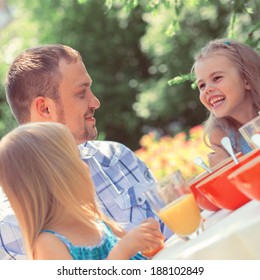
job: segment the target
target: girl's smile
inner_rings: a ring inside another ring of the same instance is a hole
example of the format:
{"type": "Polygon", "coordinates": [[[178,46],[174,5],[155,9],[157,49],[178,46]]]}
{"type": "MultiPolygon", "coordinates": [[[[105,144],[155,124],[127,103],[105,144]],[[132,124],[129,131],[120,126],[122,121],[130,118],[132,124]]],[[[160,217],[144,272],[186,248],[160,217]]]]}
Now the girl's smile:
{"type": "Polygon", "coordinates": [[[197,82],[200,94],[200,100],[205,107],[217,117],[231,117],[241,123],[243,123],[249,120],[253,111],[251,99],[247,91],[250,89],[247,82],[241,75],[237,69],[235,68],[230,60],[222,54],[215,54],[200,60],[196,63],[195,72],[197,78],[197,82]],[[249,112],[246,115],[245,112],[249,112]]]}

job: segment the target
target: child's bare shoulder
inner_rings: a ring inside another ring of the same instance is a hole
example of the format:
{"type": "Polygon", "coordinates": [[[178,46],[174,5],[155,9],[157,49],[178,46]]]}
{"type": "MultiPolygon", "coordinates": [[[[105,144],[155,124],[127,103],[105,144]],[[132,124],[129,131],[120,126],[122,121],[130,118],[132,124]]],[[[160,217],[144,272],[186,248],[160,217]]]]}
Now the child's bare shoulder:
{"type": "Polygon", "coordinates": [[[66,246],[58,237],[51,233],[47,232],[41,232],[37,238],[35,242],[34,257],[36,259],[40,259],[51,260],[55,259],[59,260],[68,259],[72,259],[67,247],[66,246]]]}

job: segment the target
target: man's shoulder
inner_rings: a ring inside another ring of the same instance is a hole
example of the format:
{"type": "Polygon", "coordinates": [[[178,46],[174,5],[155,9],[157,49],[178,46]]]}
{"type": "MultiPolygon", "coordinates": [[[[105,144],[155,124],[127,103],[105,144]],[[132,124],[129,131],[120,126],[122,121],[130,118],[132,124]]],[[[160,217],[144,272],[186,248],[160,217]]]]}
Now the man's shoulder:
{"type": "Polygon", "coordinates": [[[88,141],[85,146],[86,149],[96,150],[96,152],[92,154],[92,157],[99,161],[100,162],[104,165],[110,166],[115,164],[120,160],[124,160],[125,157],[130,157],[134,158],[136,157],[133,151],[121,143],[113,141],[100,141],[96,140],[94,141],[88,141]]]}
{"type": "Polygon", "coordinates": [[[110,157],[113,155],[118,155],[118,156],[125,152],[127,152],[134,153],[130,149],[123,144],[118,142],[112,141],[108,141],[102,140],[104,141],[98,140],[94,140],[96,141],[89,141],[88,144],[89,145],[96,148],[99,152],[110,157]]]}
{"type": "Polygon", "coordinates": [[[4,219],[4,217],[11,215],[14,213],[12,208],[11,207],[11,206],[6,196],[1,187],[0,185],[0,221],[4,219]]]}
{"type": "Polygon", "coordinates": [[[87,143],[99,149],[100,150],[117,150],[128,149],[124,144],[117,142],[113,141],[99,140],[94,140],[92,141],[88,141],[87,143]]]}

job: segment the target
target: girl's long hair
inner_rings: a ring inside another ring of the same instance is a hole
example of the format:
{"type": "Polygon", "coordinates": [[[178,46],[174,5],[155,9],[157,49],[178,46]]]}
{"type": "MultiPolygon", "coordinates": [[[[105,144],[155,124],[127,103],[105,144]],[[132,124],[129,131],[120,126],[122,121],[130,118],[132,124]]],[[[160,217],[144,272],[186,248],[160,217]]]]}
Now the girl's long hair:
{"type": "MultiPolygon", "coordinates": [[[[195,62],[191,70],[194,74],[194,71],[198,62],[210,56],[218,54],[218,55],[222,55],[229,59],[238,70],[241,76],[241,78],[247,80],[250,86],[251,90],[246,93],[249,94],[252,101],[253,108],[257,114],[258,111],[260,111],[260,57],[253,49],[246,45],[230,39],[217,39],[211,41],[199,52],[195,58],[195,62]]],[[[218,127],[229,135],[230,128],[235,128],[235,133],[239,134],[238,133],[237,129],[242,125],[230,117],[216,118],[213,113],[209,112],[208,117],[204,124],[205,125],[204,136],[204,140],[207,145],[207,140],[212,130],[216,127],[218,127]]]]}
{"type": "Polygon", "coordinates": [[[95,192],[91,178],[87,167],[81,159],[76,143],[68,128],[60,123],[34,123],[22,125],[15,129],[4,137],[0,143],[0,184],[6,194],[15,213],[21,228],[27,251],[29,258],[33,259],[33,253],[36,239],[43,229],[47,229],[58,222],[63,213],[69,212],[70,214],[90,227],[94,227],[97,218],[105,220],[110,226],[114,227],[115,223],[102,215],[97,205],[95,198],[95,192]]]}

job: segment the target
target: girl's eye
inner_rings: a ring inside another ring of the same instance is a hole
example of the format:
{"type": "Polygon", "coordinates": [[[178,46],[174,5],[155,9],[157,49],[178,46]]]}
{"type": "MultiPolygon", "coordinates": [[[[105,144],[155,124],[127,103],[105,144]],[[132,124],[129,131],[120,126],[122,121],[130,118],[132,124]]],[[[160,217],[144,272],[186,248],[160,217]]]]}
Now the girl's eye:
{"type": "Polygon", "coordinates": [[[205,87],[205,83],[200,84],[198,86],[199,90],[203,90],[205,87]]]}
{"type": "Polygon", "coordinates": [[[212,79],[215,81],[217,81],[223,77],[221,76],[216,76],[212,79]]]}

